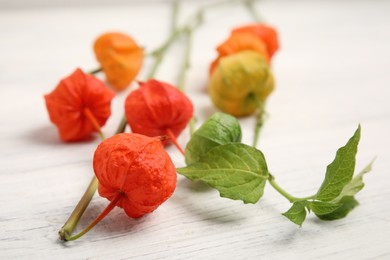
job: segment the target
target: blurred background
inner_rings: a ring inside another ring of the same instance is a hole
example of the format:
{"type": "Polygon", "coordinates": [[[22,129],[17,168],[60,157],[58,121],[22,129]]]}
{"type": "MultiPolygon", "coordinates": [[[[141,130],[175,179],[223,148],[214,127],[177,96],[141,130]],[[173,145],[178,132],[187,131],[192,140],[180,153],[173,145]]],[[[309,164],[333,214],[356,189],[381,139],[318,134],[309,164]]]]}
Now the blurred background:
{"type": "MultiPolygon", "coordinates": [[[[0,8],[12,9],[19,8],[35,8],[50,7],[85,6],[91,6],[100,5],[100,6],[124,5],[142,3],[170,3],[172,0],[108,0],[81,0],[83,1],[77,0],[31,0],[33,1],[25,0],[0,0],[0,8]]],[[[207,2],[207,0],[185,0],[182,2],[187,2],[191,1],[198,2],[207,2]]]]}

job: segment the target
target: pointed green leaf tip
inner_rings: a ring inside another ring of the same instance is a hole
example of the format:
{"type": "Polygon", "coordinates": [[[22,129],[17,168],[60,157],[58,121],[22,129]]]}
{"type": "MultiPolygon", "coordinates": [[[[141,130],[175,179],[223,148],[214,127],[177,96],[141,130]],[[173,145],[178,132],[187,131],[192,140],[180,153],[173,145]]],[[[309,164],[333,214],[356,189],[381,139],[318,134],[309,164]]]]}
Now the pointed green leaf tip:
{"type": "Polygon", "coordinates": [[[291,208],[286,212],[282,214],[284,216],[288,218],[289,220],[298,225],[301,226],[305,219],[307,213],[305,208],[307,203],[307,201],[296,201],[298,202],[294,202],[291,208]]]}
{"type": "Polygon", "coordinates": [[[209,151],[197,162],[183,168],[178,168],[177,172],[192,180],[199,180],[203,181],[220,192],[220,196],[236,200],[241,200],[245,203],[256,203],[262,197],[266,181],[269,175],[265,159],[261,151],[247,145],[239,143],[231,143],[214,147],[209,151]]]}
{"type": "Polygon", "coordinates": [[[327,201],[331,201],[339,196],[343,189],[352,179],[355,167],[356,160],[356,156],[358,145],[360,138],[361,126],[360,128],[360,124],[353,136],[350,138],[346,145],[338,149],[336,156],[332,163],[328,165],[325,178],[316,196],[316,200],[327,201]]]}
{"type": "Polygon", "coordinates": [[[187,145],[185,153],[185,159],[187,165],[194,163],[200,160],[201,157],[205,155],[208,151],[217,146],[234,142],[241,142],[241,138],[242,134],[240,125],[238,121],[235,117],[222,113],[214,113],[209,119],[205,121],[199,129],[195,131],[187,145]]]}
{"type": "Polygon", "coordinates": [[[337,151],[335,160],[328,166],[325,179],[317,194],[315,199],[319,201],[309,204],[314,213],[322,220],[334,220],[346,217],[350,211],[354,209],[359,203],[354,197],[364,186],[363,177],[366,173],[370,172],[375,159],[353,178],[352,178],[355,167],[355,159],[360,136],[360,124],[357,130],[344,147],[342,147],[337,151]]]}
{"type": "Polygon", "coordinates": [[[334,220],[343,218],[347,216],[349,212],[353,210],[359,203],[354,197],[364,186],[363,180],[363,176],[367,173],[371,171],[373,164],[375,160],[374,158],[363,170],[352,179],[352,181],[345,186],[339,196],[329,203],[335,205],[341,205],[333,211],[327,213],[323,212],[313,211],[320,219],[325,220],[334,220]]]}

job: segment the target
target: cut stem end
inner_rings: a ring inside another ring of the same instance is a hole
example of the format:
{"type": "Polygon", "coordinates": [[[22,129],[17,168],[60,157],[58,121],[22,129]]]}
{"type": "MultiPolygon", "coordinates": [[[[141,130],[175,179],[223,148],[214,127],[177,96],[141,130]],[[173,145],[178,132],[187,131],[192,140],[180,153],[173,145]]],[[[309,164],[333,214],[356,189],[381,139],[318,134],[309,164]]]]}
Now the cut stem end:
{"type": "Polygon", "coordinates": [[[71,215],[59,232],[60,239],[63,240],[73,232],[77,224],[87,207],[94,195],[97,189],[98,185],[98,181],[96,177],[94,176],[91,181],[87,189],[75,208],[71,214],[71,215]]]}
{"type": "Polygon", "coordinates": [[[104,217],[108,215],[117,204],[119,202],[123,195],[122,193],[118,193],[118,194],[109,204],[99,216],[88,226],[83,230],[77,234],[73,236],[71,236],[71,234],[65,230],[60,230],[59,235],[60,235],[60,239],[64,241],[72,241],[77,239],[84,235],[103,219],[104,217]]]}

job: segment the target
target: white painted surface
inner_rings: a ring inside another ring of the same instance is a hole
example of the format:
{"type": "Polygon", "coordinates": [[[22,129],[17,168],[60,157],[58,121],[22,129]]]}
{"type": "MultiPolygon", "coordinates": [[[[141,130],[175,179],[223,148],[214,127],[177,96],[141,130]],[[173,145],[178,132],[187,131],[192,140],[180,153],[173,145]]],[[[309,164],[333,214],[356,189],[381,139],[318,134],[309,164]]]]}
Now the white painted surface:
{"type": "MultiPolygon", "coordinates": [[[[362,136],[358,156],[357,169],[364,167],[374,156],[378,156],[373,172],[365,178],[366,186],[357,197],[361,204],[346,219],[332,222],[320,222],[312,214],[300,229],[279,214],[288,209],[289,203],[267,186],[263,199],[255,205],[245,205],[239,202],[220,198],[216,191],[180,177],[174,196],[152,214],[138,220],[128,219],[120,209],[116,209],[89,233],[77,241],[64,244],[57,240],[57,232],[69,215],[92,177],[91,159],[99,138],[90,143],[64,144],[59,141],[54,127],[49,123],[42,95],[52,90],[60,78],[69,74],[77,65],[88,70],[96,67],[91,47],[94,37],[108,30],[117,30],[129,33],[149,50],[156,46],[168,35],[170,8],[166,3],[143,4],[115,6],[0,10],[0,258],[51,259],[332,259],[390,259],[388,240],[390,233],[390,191],[389,187],[390,129],[390,29],[390,1],[334,1],[267,1],[258,5],[267,20],[278,28],[282,47],[273,64],[278,87],[267,104],[271,116],[262,133],[259,146],[267,158],[269,167],[281,186],[297,196],[314,194],[322,181],[326,165],[333,159],[336,149],[347,141],[359,123],[362,123],[362,136]]],[[[192,66],[187,81],[188,92],[195,105],[197,118],[201,121],[215,111],[205,91],[208,65],[215,55],[214,47],[226,38],[231,27],[251,20],[245,9],[237,6],[223,8],[207,13],[206,24],[195,35],[192,66]]],[[[182,48],[179,43],[168,53],[168,57],[159,71],[157,78],[175,83],[177,68],[180,64],[182,48]]],[[[121,115],[125,93],[118,96],[113,105],[113,116],[104,129],[106,135],[113,133],[121,115]]],[[[108,203],[96,195],[79,226],[86,226],[108,203]]],[[[243,124],[244,142],[251,143],[254,118],[241,119],[243,124]]],[[[180,154],[174,148],[168,148],[177,167],[184,164],[180,154]]],[[[183,16],[196,9],[196,2],[187,2],[183,16]]],[[[183,146],[188,139],[188,130],[179,138],[183,146]]],[[[147,61],[140,79],[144,77],[150,64],[147,61]]]]}

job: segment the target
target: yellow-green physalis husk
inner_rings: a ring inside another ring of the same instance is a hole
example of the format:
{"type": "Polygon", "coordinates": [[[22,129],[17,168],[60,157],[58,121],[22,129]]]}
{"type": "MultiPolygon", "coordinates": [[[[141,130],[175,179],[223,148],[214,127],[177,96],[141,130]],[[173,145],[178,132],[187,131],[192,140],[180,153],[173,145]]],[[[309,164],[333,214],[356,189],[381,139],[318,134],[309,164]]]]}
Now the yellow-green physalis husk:
{"type": "Polygon", "coordinates": [[[221,58],[218,65],[211,76],[209,84],[209,93],[214,104],[223,111],[237,117],[247,116],[255,112],[265,101],[274,88],[274,80],[268,64],[263,56],[257,52],[248,50],[240,52],[221,58]]]}

